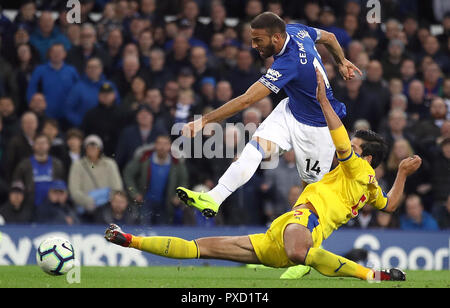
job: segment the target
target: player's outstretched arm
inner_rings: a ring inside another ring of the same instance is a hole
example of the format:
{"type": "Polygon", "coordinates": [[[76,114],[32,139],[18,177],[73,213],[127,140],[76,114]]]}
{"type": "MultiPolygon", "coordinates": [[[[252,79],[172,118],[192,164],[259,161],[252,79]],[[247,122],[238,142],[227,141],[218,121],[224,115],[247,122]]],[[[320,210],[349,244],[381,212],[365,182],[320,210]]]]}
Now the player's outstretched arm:
{"type": "Polygon", "coordinates": [[[388,201],[387,207],[382,210],[391,213],[395,211],[400,204],[403,196],[404,188],[407,177],[415,172],[421,166],[422,160],[418,155],[414,155],[414,156],[404,159],[400,162],[396,178],[392,187],[387,195],[388,201]]]}
{"type": "Polygon", "coordinates": [[[269,89],[261,83],[262,82],[257,81],[243,94],[231,100],[225,104],[218,108],[210,112],[199,119],[188,123],[183,127],[182,132],[183,136],[188,137],[194,137],[206,124],[210,123],[219,122],[247,108],[251,105],[259,101],[271,93],[269,89]]]}
{"type": "Polygon", "coordinates": [[[352,150],[351,143],[346,130],[341,120],[332,107],[326,95],[326,89],[324,80],[322,75],[316,67],[317,86],[316,95],[330,131],[333,142],[336,148],[338,158],[342,159],[346,158],[350,155],[352,150]]]}
{"type": "Polygon", "coordinates": [[[350,61],[345,58],[345,54],[335,36],[333,33],[323,30],[319,30],[321,31],[321,35],[320,39],[315,42],[320,43],[325,45],[332,55],[338,65],[339,71],[344,80],[349,80],[355,77],[355,71],[359,73],[362,77],[362,72],[350,61]]]}

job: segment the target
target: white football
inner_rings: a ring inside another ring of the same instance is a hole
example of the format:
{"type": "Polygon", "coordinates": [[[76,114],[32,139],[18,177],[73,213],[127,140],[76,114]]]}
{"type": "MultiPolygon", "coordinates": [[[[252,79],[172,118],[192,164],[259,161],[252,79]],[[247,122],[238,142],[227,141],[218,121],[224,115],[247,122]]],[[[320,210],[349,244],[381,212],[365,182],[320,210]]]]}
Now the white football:
{"type": "Polygon", "coordinates": [[[62,275],[66,273],[72,269],[75,265],[75,256],[73,247],[71,243],[67,240],[63,238],[54,237],[44,240],[39,246],[36,255],[36,259],[37,263],[42,270],[47,273],[51,275],[62,275]]]}

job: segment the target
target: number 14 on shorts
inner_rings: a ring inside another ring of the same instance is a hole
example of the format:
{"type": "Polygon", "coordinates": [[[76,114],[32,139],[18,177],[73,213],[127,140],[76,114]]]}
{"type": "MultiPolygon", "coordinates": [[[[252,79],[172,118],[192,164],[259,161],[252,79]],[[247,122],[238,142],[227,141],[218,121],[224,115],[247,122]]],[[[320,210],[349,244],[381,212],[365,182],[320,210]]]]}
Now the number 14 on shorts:
{"type": "Polygon", "coordinates": [[[309,171],[316,172],[317,175],[319,175],[321,170],[319,165],[319,161],[317,159],[312,165],[311,160],[312,159],[308,159],[310,158],[306,159],[306,172],[311,172],[309,171]]]}

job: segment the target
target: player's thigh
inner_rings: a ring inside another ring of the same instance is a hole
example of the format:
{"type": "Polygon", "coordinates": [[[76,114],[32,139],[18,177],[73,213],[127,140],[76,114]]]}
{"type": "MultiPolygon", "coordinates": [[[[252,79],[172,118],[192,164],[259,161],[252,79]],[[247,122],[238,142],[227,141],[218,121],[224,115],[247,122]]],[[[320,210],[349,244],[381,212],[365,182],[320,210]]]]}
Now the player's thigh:
{"type": "MultiPolygon", "coordinates": [[[[259,126],[253,135],[251,139],[257,141],[267,154],[278,154],[278,150],[289,151],[292,147],[291,138],[287,120],[289,116],[288,104],[288,98],[282,100],[270,114],[259,126]]],[[[266,159],[269,155],[265,155],[266,159]]]]}
{"type": "Polygon", "coordinates": [[[200,258],[208,258],[221,259],[247,263],[260,263],[257,257],[252,244],[248,236],[222,236],[220,237],[212,237],[200,238],[196,240],[200,253],[200,258]]]}
{"type": "Polygon", "coordinates": [[[297,169],[302,180],[308,184],[313,183],[318,181],[330,170],[335,152],[335,147],[331,138],[329,131],[327,127],[313,127],[297,122],[296,127],[293,131],[292,136],[293,144],[292,144],[295,154],[297,169]]]}
{"type": "Polygon", "coordinates": [[[291,223],[286,226],[283,237],[283,241],[286,254],[290,261],[296,264],[303,264],[306,257],[308,251],[313,245],[313,240],[311,232],[305,226],[295,223],[291,223]]]}

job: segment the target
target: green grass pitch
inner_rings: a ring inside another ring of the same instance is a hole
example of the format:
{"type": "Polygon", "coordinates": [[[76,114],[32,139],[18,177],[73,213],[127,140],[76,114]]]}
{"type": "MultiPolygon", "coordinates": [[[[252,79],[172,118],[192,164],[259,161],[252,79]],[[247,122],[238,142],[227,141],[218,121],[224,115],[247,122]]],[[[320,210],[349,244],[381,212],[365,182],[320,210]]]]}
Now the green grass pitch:
{"type": "Polygon", "coordinates": [[[370,283],[352,278],[331,278],[323,276],[314,270],[308,275],[298,280],[280,280],[279,277],[284,269],[270,269],[238,267],[192,266],[168,266],[134,267],[81,267],[79,278],[80,283],[68,283],[65,276],[52,276],[45,274],[37,265],[31,266],[0,266],[0,288],[96,288],[214,288],[429,288],[450,288],[450,271],[446,270],[440,271],[407,271],[407,282],[392,282],[370,283]]]}

